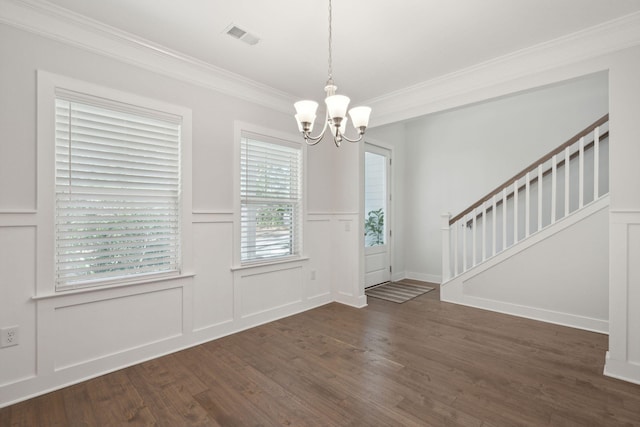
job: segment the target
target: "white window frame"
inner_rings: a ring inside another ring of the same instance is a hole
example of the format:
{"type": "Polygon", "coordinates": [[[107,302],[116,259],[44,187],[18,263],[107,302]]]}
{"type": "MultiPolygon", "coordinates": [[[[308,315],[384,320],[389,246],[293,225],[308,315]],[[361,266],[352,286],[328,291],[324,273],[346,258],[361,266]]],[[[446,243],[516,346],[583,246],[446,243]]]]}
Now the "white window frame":
{"type": "Polygon", "coordinates": [[[307,157],[306,145],[300,142],[297,135],[279,131],[236,120],[234,128],[234,239],[235,245],[232,270],[265,265],[273,265],[295,261],[306,260],[304,245],[306,209],[306,183],[307,157]],[[293,146],[300,149],[301,155],[301,190],[300,211],[298,217],[299,223],[297,227],[299,231],[298,242],[298,250],[296,254],[274,258],[241,261],[241,209],[242,205],[241,194],[241,151],[242,139],[245,135],[266,142],[293,146]]]}
{"type": "Polygon", "coordinates": [[[192,238],[192,114],[190,109],[180,106],[44,71],[38,69],[37,78],[37,153],[38,188],[37,195],[38,231],[37,236],[38,248],[37,283],[36,296],[74,291],[145,283],[170,279],[191,275],[193,269],[192,238]],[[56,287],[55,273],[56,269],[55,250],[55,211],[56,197],[55,174],[55,101],[59,93],[64,93],[65,97],[74,96],[81,102],[85,99],[96,103],[103,99],[105,107],[116,105],[126,111],[127,106],[131,106],[131,112],[152,111],[155,117],[181,118],[180,165],[181,172],[180,239],[179,246],[181,263],[179,271],[163,272],[154,274],[134,275],[78,284],[72,286],[56,287]]]}

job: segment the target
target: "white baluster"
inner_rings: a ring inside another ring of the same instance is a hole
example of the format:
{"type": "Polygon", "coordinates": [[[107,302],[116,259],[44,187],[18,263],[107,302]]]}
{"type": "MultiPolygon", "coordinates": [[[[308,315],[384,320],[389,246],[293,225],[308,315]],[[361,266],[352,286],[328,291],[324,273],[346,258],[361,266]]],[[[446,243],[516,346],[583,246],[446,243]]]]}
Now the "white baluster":
{"type": "Polygon", "coordinates": [[[543,174],[542,163],[538,167],[538,220],[537,231],[542,230],[542,204],[543,196],[542,198],[543,186],[543,174]]]}
{"type": "Polygon", "coordinates": [[[459,231],[458,231],[460,224],[460,222],[456,222],[453,226],[454,236],[454,252],[453,250],[454,258],[453,275],[454,277],[458,275],[458,266],[459,250],[458,245],[459,247],[459,231]]]}
{"type": "Polygon", "coordinates": [[[556,219],[557,193],[557,156],[553,154],[552,161],[552,172],[551,195],[551,224],[555,223],[556,219]]]}
{"type": "Polygon", "coordinates": [[[584,204],[584,136],[579,141],[579,193],[578,197],[579,201],[579,208],[582,208],[584,204]]]}
{"type": "Polygon", "coordinates": [[[496,242],[497,232],[496,228],[497,218],[497,205],[496,196],[495,194],[492,198],[492,249],[491,254],[493,257],[496,253],[496,242]]]}
{"type": "Polygon", "coordinates": [[[569,208],[570,176],[570,147],[565,148],[565,203],[564,216],[566,217],[569,213],[569,208]]]}
{"type": "Polygon", "coordinates": [[[525,237],[528,237],[530,233],[530,174],[531,173],[527,172],[525,177],[526,181],[525,186],[525,237]]]}
{"type": "Polygon", "coordinates": [[[513,208],[514,216],[514,237],[513,244],[516,244],[518,241],[518,181],[517,179],[514,183],[514,198],[513,196],[514,202],[514,210],[513,208]]]}
{"type": "Polygon", "coordinates": [[[468,233],[467,226],[467,220],[465,215],[462,219],[463,237],[463,272],[467,270],[467,231],[468,233]]]}
{"type": "Polygon", "coordinates": [[[450,232],[449,220],[451,216],[450,213],[445,213],[441,215],[442,244],[442,281],[443,283],[451,278],[450,261],[451,250],[450,241],[451,237],[450,232]]]}
{"type": "Polygon", "coordinates": [[[482,248],[481,252],[482,260],[483,262],[486,258],[486,221],[487,215],[486,204],[484,201],[482,204],[482,239],[481,237],[482,248]]]}
{"type": "Polygon", "coordinates": [[[476,229],[477,223],[477,216],[475,208],[472,213],[473,217],[472,218],[472,266],[475,266],[477,262],[477,241],[476,243],[477,235],[476,229]]]}
{"type": "Polygon", "coordinates": [[[506,249],[507,245],[507,189],[506,186],[503,190],[502,199],[502,208],[503,212],[502,219],[502,224],[503,234],[502,238],[503,242],[502,247],[503,252],[506,249]]]}
{"type": "Polygon", "coordinates": [[[597,200],[599,197],[599,168],[600,146],[599,142],[600,132],[600,128],[596,127],[594,131],[594,191],[594,196],[593,201],[597,200]]]}

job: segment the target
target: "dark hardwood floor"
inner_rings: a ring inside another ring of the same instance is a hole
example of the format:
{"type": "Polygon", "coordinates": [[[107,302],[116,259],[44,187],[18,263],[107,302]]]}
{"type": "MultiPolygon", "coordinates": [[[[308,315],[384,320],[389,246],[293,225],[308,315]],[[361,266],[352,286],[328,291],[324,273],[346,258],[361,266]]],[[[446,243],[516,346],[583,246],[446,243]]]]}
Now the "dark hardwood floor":
{"type": "Polygon", "coordinates": [[[0,426],[117,426],[122,425],[203,426],[251,426],[255,425],[334,426],[640,426],[640,386],[602,376],[607,337],[603,335],[440,302],[437,289],[401,305],[369,297],[369,307],[360,310],[335,303],[50,393],[0,410],[0,426]]]}

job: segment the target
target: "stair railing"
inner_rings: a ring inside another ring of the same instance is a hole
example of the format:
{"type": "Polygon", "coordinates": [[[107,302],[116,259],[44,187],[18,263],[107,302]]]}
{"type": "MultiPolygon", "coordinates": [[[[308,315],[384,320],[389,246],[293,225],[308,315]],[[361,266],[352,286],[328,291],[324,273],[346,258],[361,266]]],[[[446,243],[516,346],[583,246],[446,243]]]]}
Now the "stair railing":
{"type": "Polygon", "coordinates": [[[608,194],[608,127],[609,115],[606,114],[565,142],[530,165],[458,214],[453,217],[448,213],[442,215],[442,278],[444,282],[460,274],[574,212],[608,194]],[[603,149],[607,150],[603,157],[603,149]]]}

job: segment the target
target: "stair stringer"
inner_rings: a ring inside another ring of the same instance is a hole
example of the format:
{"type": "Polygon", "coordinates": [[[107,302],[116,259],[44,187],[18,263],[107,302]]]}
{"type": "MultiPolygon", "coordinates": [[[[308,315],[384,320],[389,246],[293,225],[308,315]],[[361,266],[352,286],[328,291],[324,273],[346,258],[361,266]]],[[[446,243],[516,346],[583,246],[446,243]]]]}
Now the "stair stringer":
{"type": "Polygon", "coordinates": [[[609,262],[608,239],[609,221],[608,216],[609,196],[606,195],[564,218],[512,246],[441,285],[441,301],[450,302],[601,333],[608,333],[608,270],[609,262]]]}

